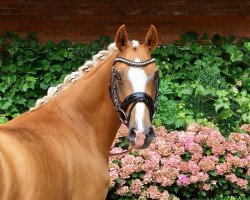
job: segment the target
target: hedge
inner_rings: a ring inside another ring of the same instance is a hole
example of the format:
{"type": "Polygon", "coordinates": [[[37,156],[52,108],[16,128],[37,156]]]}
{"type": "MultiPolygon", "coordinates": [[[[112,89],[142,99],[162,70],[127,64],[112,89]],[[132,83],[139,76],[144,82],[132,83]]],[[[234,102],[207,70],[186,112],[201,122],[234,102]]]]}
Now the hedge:
{"type": "MultiPolygon", "coordinates": [[[[231,131],[239,131],[240,124],[250,123],[250,80],[249,76],[250,70],[250,40],[246,38],[242,38],[236,41],[234,36],[223,37],[218,35],[213,36],[209,39],[206,35],[201,36],[193,32],[189,32],[181,36],[182,39],[173,44],[161,46],[154,50],[153,55],[157,60],[161,76],[159,110],[155,117],[155,126],[163,125],[170,130],[183,130],[190,122],[196,122],[218,128],[226,137],[231,131]]],[[[12,33],[6,33],[0,37],[0,122],[2,123],[24,112],[34,105],[35,100],[45,95],[48,87],[56,85],[61,82],[65,76],[76,69],[100,50],[106,47],[112,40],[108,37],[102,36],[97,40],[92,42],[88,45],[84,44],[72,44],[69,40],[64,40],[57,44],[50,41],[43,45],[39,43],[39,41],[35,34],[29,34],[26,38],[22,38],[12,33]]]]}
{"type": "Polygon", "coordinates": [[[206,35],[200,37],[197,33],[191,32],[182,35],[182,39],[174,44],[162,46],[156,49],[153,54],[157,59],[157,63],[160,68],[162,80],[160,90],[161,95],[158,113],[155,121],[156,125],[163,125],[172,130],[179,129],[183,129],[190,123],[196,121],[196,122],[218,128],[225,136],[234,131],[239,131],[240,124],[250,123],[250,40],[246,38],[242,38],[236,41],[234,36],[223,37],[216,34],[210,38],[206,35]]]}

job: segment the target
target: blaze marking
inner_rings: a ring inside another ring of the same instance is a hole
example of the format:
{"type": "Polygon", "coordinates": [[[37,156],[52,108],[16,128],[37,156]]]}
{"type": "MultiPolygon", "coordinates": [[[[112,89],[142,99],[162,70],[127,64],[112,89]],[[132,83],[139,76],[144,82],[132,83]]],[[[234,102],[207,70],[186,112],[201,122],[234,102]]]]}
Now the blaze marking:
{"type": "MultiPolygon", "coordinates": [[[[128,71],[128,79],[131,83],[133,91],[134,92],[145,92],[146,88],[147,80],[148,82],[148,77],[142,68],[138,68],[130,67],[128,71]]],[[[134,110],[135,108],[135,122],[137,126],[137,131],[145,132],[144,131],[144,125],[143,121],[144,117],[145,105],[143,102],[140,102],[136,104],[134,110]]],[[[138,62],[142,61],[138,58],[137,58],[133,61],[138,62]]]]}

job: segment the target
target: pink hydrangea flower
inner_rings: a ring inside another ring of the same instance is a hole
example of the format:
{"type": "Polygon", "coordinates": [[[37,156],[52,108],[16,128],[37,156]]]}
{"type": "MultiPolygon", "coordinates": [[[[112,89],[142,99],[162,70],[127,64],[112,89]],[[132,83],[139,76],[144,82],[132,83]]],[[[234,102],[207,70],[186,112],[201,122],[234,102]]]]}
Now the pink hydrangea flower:
{"type": "Polygon", "coordinates": [[[209,177],[207,173],[203,172],[199,172],[199,173],[195,175],[198,179],[198,181],[203,182],[204,182],[209,179],[209,177]]]}
{"type": "Polygon", "coordinates": [[[134,194],[140,194],[142,190],[143,184],[141,181],[142,180],[136,179],[134,181],[133,179],[130,187],[130,191],[134,194]]]}
{"type": "Polygon", "coordinates": [[[248,185],[248,181],[244,179],[240,178],[238,178],[236,182],[237,185],[242,189],[247,189],[248,185]]]}
{"type": "Polygon", "coordinates": [[[198,166],[205,172],[207,172],[211,170],[214,170],[216,166],[217,161],[218,163],[218,158],[217,158],[214,156],[205,156],[199,161],[198,166]]]}
{"type": "Polygon", "coordinates": [[[145,196],[152,199],[160,199],[161,195],[162,195],[158,189],[157,186],[150,186],[144,193],[145,196]]]}
{"type": "Polygon", "coordinates": [[[249,132],[250,134],[250,124],[245,124],[240,127],[240,128],[246,132],[249,132]]]}
{"type": "Polygon", "coordinates": [[[203,184],[202,187],[202,189],[207,191],[211,189],[211,185],[209,184],[203,184]]]}
{"type": "Polygon", "coordinates": [[[197,132],[201,130],[201,125],[200,125],[196,123],[192,123],[188,125],[187,130],[188,131],[197,132]]]}
{"type": "Polygon", "coordinates": [[[127,186],[121,186],[123,187],[119,187],[116,191],[116,195],[117,194],[121,196],[126,196],[129,191],[129,187],[127,186]]]}
{"type": "Polygon", "coordinates": [[[175,169],[171,167],[167,167],[169,168],[165,168],[161,170],[157,170],[154,174],[154,180],[156,183],[160,183],[163,186],[168,186],[172,185],[175,181],[176,178],[178,174],[178,170],[175,169]]]}
{"type": "Polygon", "coordinates": [[[146,184],[150,183],[151,182],[153,178],[153,173],[155,173],[150,171],[146,173],[143,177],[143,183],[146,184]]]}
{"type": "Polygon", "coordinates": [[[192,174],[196,174],[200,171],[200,167],[198,165],[195,161],[189,161],[187,162],[188,166],[188,171],[192,173],[192,174]]]}
{"type": "Polygon", "coordinates": [[[216,171],[218,175],[222,175],[230,172],[231,170],[231,166],[227,163],[222,163],[217,165],[216,166],[216,171]]]}
{"type": "Polygon", "coordinates": [[[169,194],[167,190],[165,190],[161,195],[159,200],[169,200],[170,195],[169,194]]]}
{"type": "Polygon", "coordinates": [[[182,175],[182,174],[178,176],[177,185],[181,186],[185,186],[190,184],[191,182],[190,178],[186,175],[182,175]]]}

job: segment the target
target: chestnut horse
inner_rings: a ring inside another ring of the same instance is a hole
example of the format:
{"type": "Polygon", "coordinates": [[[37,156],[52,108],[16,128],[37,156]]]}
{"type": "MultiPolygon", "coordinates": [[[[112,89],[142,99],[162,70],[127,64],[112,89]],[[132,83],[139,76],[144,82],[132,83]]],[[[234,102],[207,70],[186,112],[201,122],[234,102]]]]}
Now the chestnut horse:
{"type": "Polygon", "coordinates": [[[142,45],[135,41],[130,42],[124,25],[119,28],[116,35],[114,44],[110,46],[108,51],[101,51],[98,55],[93,57],[95,61],[89,61],[77,71],[66,77],[64,83],[48,90],[48,95],[38,101],[36,107],[5,124],[0,126],[0,200],[94,200],[105,199],[109,186],[108,162],[110,148],[121,123],[119,119],[129,127],[129,139],[136,148],[146,148],[154,138],[154,131],[152,127],[152,118],[156,107],[158,74],[154,59],[151,59],[150,52],[157,46],[157,33],[155,27],[151,26],[142,45]],[[88,69],[94,65],[93,70],[88,69]]]}

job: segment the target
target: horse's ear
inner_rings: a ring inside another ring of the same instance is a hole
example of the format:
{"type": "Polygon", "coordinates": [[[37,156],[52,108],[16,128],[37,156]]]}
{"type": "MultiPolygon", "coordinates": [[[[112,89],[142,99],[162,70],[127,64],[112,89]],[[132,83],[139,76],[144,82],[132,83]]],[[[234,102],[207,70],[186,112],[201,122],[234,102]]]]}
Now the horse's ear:
{"type": "Polygon", "coordinates": [[[122,25],[118,30],[116,34],[115,41],[117,48],[121,51],[122,51],[127,47],[128,41],[128,36],[125,26],[126,25],[122,25]]]}
{"type": "Polygon", "coordinates": [[[158,43],[158,36],[156,28],[152,25],[151,25],[149,30],[145,38],[145,40],[144,44],[149,51],[152,51],[155,47],[156,49],[156,47],[158,43]]]}

